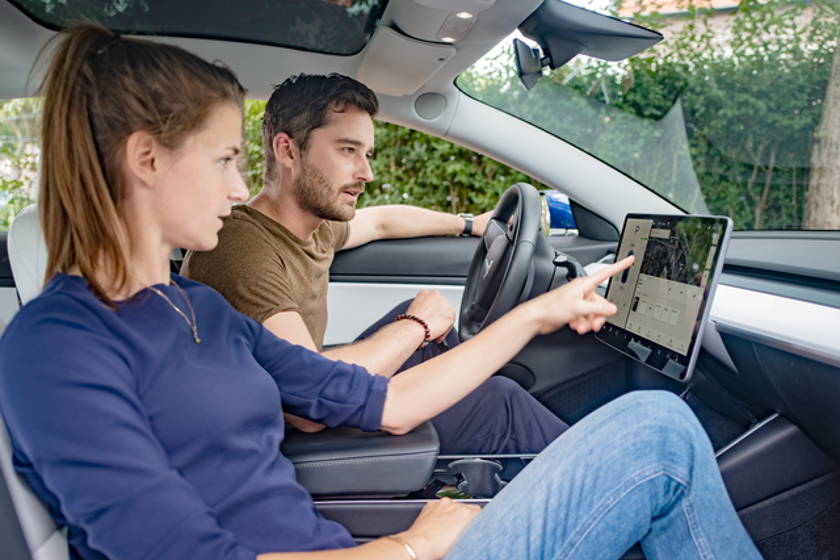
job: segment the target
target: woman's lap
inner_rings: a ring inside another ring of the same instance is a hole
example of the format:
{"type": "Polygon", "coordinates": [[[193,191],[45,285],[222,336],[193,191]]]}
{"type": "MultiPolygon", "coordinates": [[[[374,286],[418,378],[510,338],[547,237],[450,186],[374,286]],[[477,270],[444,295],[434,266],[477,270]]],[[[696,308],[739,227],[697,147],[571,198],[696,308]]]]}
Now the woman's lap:
{"type": "Polygon", "coordinates": [[[551,445],[481,512],[447,555],[447,560],[487,557],[512,559],[525,558],[593,558],[602,559],[618,558],[640,539],[648,558],[734,558],[761,558],[741,525],[724,489],[709,441],[688,407],[672,394],[657,392],[638,392],[623,396],[588,416],[551,445]]]}

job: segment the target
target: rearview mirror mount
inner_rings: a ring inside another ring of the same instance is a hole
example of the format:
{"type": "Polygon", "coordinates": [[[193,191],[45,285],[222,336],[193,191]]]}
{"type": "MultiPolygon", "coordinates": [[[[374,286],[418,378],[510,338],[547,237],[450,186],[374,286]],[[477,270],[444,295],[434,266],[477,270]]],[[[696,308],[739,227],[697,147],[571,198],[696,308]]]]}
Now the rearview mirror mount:
{"type": "Polygon", "coordinates": [[[543,67],[548,66],[554,70],[564,65],[580,54],[608,61],[619,61],[635,55],[661,41],[663,37],[660,33],[608,16],[604,15],[558,0],[546,0],[517,28],[525,37],[538,43],[545,56],[541,57],[538,49],[530,47],[521,40],[514,39],[514,47],[518,76],[527,90],[532,89],[541,76],[543,67]]]}

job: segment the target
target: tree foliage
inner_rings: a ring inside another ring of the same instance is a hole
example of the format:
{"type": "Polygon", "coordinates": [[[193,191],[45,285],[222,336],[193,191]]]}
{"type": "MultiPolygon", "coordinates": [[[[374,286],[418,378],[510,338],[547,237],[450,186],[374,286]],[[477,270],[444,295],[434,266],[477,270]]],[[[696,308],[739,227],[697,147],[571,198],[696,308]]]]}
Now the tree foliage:
{"type": "Polygon", "coordinates": [[[732,13],[698,8],[689,1],[680,17],[664,17],[661,13],[636,14],[635,23],[665,31],[669,38],[660,45],[618,64],[580,58],[555,71],[528,93],[517,84],[509,49],[489,69],[473,70],[458,78],[458,85],[467,93],[532,122],[599,157],[687,211],[729,214],[738,229],[796,228],[800,226],[813,146],[837,41],[839,7],[829,0],[805,2],[743,0],[732,13]]]}
{"type": "Polygon", "coordinates": [[[40,154],[40,143],[38,131],[42,102],[40,98],[24,98],[0,102],[0,230],[7,230],[12,220],[20,210],[34,201],[36,184],[38,158],[40,154]]]}
{"type": "MultiPolygon", "coordinates": [[[[476,213],[492,210],[506,188],[519,181],[541,186],[525,175],[482,155],[452,143],[406,127],[375,120],[376,149],[371,164],[375,179],[366,186],[365,194],[359,199],[359,207],[389,204],[407,204],[454,213],[467,212],[476,213]]],[[[248,100],[246,104],[245,113],[246,162],[244,175],[252,196],[261,189],[265,167],[261,137],[261,120],[266,102],[248,100]]]]}

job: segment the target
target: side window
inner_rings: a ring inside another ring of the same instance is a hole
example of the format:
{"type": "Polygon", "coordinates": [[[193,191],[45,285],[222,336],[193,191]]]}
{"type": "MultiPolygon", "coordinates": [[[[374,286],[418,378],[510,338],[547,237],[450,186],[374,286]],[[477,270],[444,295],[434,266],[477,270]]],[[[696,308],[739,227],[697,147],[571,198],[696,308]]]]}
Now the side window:
{"type": "MultiPolygon", "coordinates": [[[[502,194],[510,185],[521,182],[532,184],[540,190],[546,190],[545,186],[533,179],[488,157],[439,138],[398,125],[375,120],[376,149],[370,164],[375,178],[366,186],[365,193],[358,201],[358,208],[388,204],[407,204],[450,213],[467,213],[479,214],[493,209],[502,194]]],[[[262,187],[265,164],[262,148],[261,125],[265,102],[250,100],[245,104],[245,134],[247,161],[243,162],[242,173],[253,197],[262,187]]],[[[547,218],[550,211],[550,229],[553,235],[573,235],[577,234],[567,196],[551,190],[544,211],[547,218]]]]}
{"type": "Polygon", "coordinates": [[[34,202],[37,190],[37,181],[38,161],[40,154],[40,119],[42,104],[42,98],[23,98],[0,101],[0,230],[7,230],[12,220],[22,208],[34,202]]]}

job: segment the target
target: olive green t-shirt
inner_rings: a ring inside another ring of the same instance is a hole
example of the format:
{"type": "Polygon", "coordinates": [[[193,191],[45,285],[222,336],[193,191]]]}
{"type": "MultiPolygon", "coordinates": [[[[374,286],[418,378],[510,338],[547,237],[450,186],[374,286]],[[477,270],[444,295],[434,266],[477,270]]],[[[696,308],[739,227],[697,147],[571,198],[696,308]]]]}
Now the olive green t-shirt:
{"type": "Polygon", "coordinates": [[[336,251],[345,245],[349,236],[349,223],[324,221],[313,235],[312,241],[302,241],[280,224],[262,213],[246,205],[234,206],[219,235],[219,246],[208,252],[188,252],[180,274],[206,284],[220,292],[237,310],[261,322],[280,312],[297,311],[301,316],[317,348],[321,351],[327,323],[327,308],[326,301],[329,279],[329,269],[336,251]]]}

